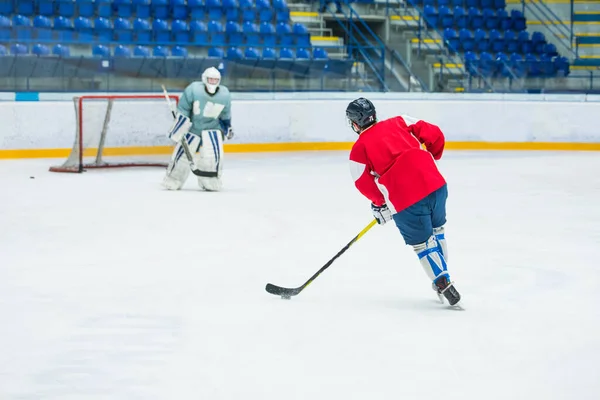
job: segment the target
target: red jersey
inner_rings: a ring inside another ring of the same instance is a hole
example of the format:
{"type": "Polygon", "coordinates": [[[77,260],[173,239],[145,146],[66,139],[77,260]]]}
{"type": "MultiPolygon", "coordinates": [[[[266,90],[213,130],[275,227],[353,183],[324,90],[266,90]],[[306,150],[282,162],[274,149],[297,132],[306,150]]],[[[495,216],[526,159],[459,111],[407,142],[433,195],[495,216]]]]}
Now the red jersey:
{"type": "Polygon", "coordinates": [[[357,189],[377,206],[386,204],[393,214],[399,212],[421,200],[444,185],[446,181],[439,171],[434,160],[440,160],[444,149],[445,139],[439,127],[421,120],[406,122],[403,117],[395,117],[378,122],[360,134],[350,153],[351,170],[357,189]]]}

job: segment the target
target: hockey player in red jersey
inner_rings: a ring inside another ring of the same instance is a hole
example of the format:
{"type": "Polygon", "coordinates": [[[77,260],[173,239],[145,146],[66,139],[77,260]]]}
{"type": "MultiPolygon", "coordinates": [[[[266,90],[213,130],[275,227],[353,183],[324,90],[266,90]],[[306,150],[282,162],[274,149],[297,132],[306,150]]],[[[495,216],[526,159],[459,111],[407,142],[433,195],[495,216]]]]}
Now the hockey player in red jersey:
{"type": "Polygon", "coordinates": [[[447,268],[448,253],[444,232],[446,217],[447,184],[434,161],[440,159],[444,150],[445,138],[439,127],[426,121],[400,116],[378,122],[374,105],[368,99],[360,98],[351,102],[346,108],[346,116],[351,127],[359,136],[352,148],[350,155],[351,172],[358,190],[371,201],[371,209],[379,224],[394,220],[406,244],[412,246],[441,301],[443,295],[450,305],[456,305],[460,300],[460,295],[451,280],[447,268]]]}

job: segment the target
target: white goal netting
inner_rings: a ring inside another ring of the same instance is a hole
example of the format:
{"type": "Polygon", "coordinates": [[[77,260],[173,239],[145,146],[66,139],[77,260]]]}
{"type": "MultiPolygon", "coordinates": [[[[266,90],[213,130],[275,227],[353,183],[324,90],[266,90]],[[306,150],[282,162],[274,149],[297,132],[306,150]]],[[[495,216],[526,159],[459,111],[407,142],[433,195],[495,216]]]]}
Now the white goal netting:
{"type": "MultiPolygon", "coordinates": [[[[81,172],[90,168],[141,167],[167,167],[168,161],[169,147],[173,145],[165,135],[173,122],[173,116],[163,95],[106,95],[74,97],[75,115],[75,138],[72,150],[66,161],[61,166],[51,166],[50,172],[81,172]]],[[[178,96],[170,95],[174,107],[177,103],[178,96]]]]}

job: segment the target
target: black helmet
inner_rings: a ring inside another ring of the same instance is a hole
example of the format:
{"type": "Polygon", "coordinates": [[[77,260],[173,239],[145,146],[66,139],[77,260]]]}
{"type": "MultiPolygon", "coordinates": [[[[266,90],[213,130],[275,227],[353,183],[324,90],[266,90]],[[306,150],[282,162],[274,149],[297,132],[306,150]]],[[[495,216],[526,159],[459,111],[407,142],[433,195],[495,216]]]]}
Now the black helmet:
{"type": "Polygon", "coordinates": [[[357,133],[359,133],[376,122],[376,111],[374,105],[368,99],[360,97],[348,104],[346,111],[346,116],[353,130],[357,133]]]}

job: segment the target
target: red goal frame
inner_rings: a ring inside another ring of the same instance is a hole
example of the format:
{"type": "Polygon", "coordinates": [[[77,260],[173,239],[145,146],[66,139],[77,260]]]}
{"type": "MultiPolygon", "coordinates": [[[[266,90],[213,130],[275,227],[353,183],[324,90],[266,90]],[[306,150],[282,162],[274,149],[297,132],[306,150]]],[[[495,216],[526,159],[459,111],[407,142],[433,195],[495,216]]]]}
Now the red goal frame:
{"type": "MultiPolygon", "coordinates": [[[[50,172],[80,173],[88,169],[118,168],[133,167],[161,167],[166,168],[169,163],[161,162],[146,161],[126,162],[107,162],[102,160],[102,154],[104,147],[104,141],[112,107],[115,100],[132,100],[139,99],[143,100],[154,99],[161,99],[166,102],[165,96],[174,101],[175,107],[179,100],[179,95],[84,95],[73,97],[76,116],[76,134],[75,143],[67,160],[63,165],[49,167],[50,172]],[[109,102],[107,108],[102,132],[95,161],[90,163],[84,163],[84,148],[83,144],[84,132],[84,102],[87,100],[105,100],[109,102]],[[69,165],[69,160],[74,151],[78,152],[78,159],[76,165],[69,165]]],[[[164,127],[165,133],[168,127],[164,127]]],[[[166,103],[164,107],[169,107],[166,103]]]]}

